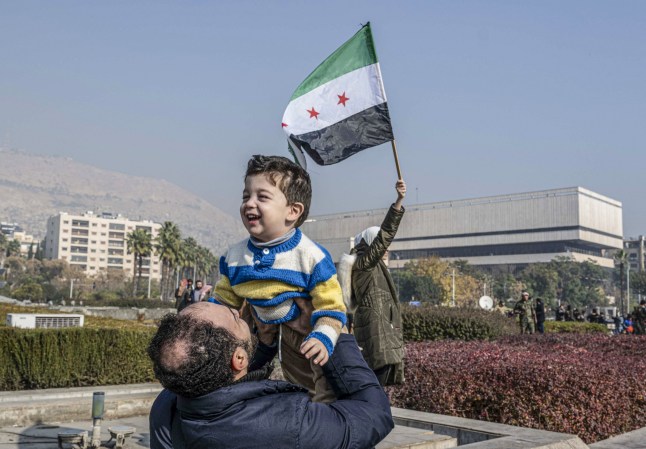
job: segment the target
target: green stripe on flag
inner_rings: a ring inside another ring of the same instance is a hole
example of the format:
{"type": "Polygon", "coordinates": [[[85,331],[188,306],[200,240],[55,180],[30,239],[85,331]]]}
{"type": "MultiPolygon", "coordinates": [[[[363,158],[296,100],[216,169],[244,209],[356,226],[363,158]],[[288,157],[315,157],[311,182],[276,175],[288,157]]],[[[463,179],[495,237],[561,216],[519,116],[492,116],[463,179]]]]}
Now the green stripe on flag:
{"type": "Polygon", "coordinates": [[[316,68],[298,87],[292,96],[290,100],[297,98],[323,84],[331,80],[357,69],[373,64],[377,62],[377,57],[373,41],[370,25],[369,22],[359,30],[351,39],[346,42],[316,68]]]}

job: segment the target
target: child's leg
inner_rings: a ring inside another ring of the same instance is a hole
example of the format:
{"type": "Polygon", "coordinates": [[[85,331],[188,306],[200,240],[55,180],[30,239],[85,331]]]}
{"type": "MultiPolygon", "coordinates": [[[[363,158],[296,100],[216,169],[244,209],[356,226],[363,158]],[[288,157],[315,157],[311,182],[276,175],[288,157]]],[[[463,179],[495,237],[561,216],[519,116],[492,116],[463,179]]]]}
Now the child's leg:
{"type": "Polygon", "coordinates": [[[321,367],[311,362],[300,353],[300,347],[303,341],[304,337],[287,326],[281,326],[282,335],[281,342],[281,365],[285,379],[292,383],[304,386],[308,391],[314,402],[323,402],[327,403],[335,401],[336,397],[333,390],[329,385],[324,375],[321,367]]]}

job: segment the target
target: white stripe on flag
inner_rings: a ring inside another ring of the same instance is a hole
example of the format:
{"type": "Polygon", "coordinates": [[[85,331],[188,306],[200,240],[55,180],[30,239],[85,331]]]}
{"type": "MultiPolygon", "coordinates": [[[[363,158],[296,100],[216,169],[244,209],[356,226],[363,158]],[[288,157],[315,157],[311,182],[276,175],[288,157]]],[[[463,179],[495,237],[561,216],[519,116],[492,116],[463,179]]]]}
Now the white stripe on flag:
{"type": "Polygon", "coordinates": [[[288,135],[299,135],[325,128],[369,108],[387,102],[380,76],[379,63],[352,71],[326,83],[307,93],[291,101],[288,105],[282,120],[287,126],[283,128],[288,135]],[[348,100],[344,105],[339,103],[339,95],[345,94],[348,100]],[[309,111],[313,108],[319,114],[313,118],[309,111]]]}

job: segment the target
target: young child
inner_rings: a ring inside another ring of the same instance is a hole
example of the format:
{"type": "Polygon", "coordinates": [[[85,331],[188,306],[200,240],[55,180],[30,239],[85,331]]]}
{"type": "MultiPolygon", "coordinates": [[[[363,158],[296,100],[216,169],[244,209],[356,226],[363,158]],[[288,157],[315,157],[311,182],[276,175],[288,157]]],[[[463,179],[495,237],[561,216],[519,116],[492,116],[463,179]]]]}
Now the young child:
{"type": "Polygon", "coordinates": [[[279,325],[278,349],[284,375],[289,381],[307,387],[316,402],[331,402],[335,395],[327,385],[320,366],[326,363],[346,322],[346,311],[333,262],[327,251],[304,235],[299,228],[308,216],[311,199],[311,184],[309,176],[304,169],[284,157],[255,155],[249,160],[245,177],[245,184],[240,212],[242,221],[251,237],[232,246],[220,260],[220,279],[215,288],[215,298],[218,302],[239,309],[245,299],[250,304],[261,331],[260,339],[266,344],[272,344],[267,339],[267,325],[279,325]],[[301,311],[296,301],[311,300],[311,332],[303,334],[299,318],[301,311]]]}

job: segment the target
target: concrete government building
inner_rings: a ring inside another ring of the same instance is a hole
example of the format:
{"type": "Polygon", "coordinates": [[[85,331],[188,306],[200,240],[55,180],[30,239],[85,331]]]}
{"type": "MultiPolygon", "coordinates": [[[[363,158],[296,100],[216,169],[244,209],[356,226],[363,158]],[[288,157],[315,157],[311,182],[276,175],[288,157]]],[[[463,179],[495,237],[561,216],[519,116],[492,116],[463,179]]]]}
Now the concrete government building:
{"type": "MultiPolygon", "coordinates": [[[[574,187],[417,205],[405,204],[406,211],[396,237],[391,247],[390,268],[400,268],[408,261],[434,256],[450,260],[462,259],[473,265],[493,267],[509,270],[520,268],[532,263],[548,262],[558,256],[566,256],[578,261],[592,260],[607,268],[614,267],[612,254],[623,247],[622,203],[581,187],[574,187]]],[[[344,252],[350,252],[355,234],[370,226],[379,226],[388,209],[378,209],[312,217],[301,227],[304,233],[328,249],[336,263],[344,252]]]]}
{"type": "MultiPolygon", "coordinates": [[[[135,229],[143,229],[150,233],[153,239],[157,236],[161,225],[150,221],[133,221],[119,215],[113,215],[109,213],[103,213],[99,215],[89,212],[78,215],[62,212],[57,215],[49,218],[47,224],[47,232],[45,240],[45,257],[49,259],[60,259],[67,260],[71,265],[80,267],[87,275],[95,275],[102,271],[121,270],[132,277],[134,266],[134,254],[127,254],[126,236],[135,229]]],[[[159,258],[153,253],[152,257],[143,259],[142,277],[160,280],[161,274],[159,258]]]]}

